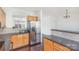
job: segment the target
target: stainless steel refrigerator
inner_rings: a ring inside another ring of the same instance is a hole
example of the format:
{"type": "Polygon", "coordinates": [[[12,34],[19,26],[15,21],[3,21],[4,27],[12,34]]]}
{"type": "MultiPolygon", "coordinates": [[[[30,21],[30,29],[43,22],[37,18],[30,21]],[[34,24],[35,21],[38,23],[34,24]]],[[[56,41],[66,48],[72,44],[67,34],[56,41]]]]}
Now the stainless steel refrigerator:
{"type": "Polygon", "coordinates": [[[40,38],[41,40],[40,28],[40,22],[38,21],[28,21],[27,25],[28,23],[28,28],[30,35],[30,45],[33,45],[41,42],[40,38]]]}

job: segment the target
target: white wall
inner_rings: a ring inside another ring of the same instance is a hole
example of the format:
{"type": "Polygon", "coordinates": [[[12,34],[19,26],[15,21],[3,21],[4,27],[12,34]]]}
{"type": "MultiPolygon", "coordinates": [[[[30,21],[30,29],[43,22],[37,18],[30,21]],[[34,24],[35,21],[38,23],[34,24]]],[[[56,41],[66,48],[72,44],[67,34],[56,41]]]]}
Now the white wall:
{"type": "Polygon", "coordinates": [[[51,30],[49,29],[58,29],[72,31],[78,31],[79,33],[79,8],[77,7],[70,8],[68,7],[69,8],[64,7],[66,8],[62,7],[56,7],[58,8],[54,7],[56,8],[53,7],[51,8],[43,8],[42,10],[43,14],[41,22],[42,24],[42,32],[43,34],[47,34],[50,35],[51,34],[51,30]],[[68,19],[66,19],[64,18],[65,14],[65,10],[68,9],[69,11],[70,18],[68,19]]]}
{"type": "Polygon", "coordinates": [[[62,10],[62,12],[59,12],[58,16],[56,18],[56,29],[59,29],[72,31],[78,31],[79,33],[79,8],[68,8],[70,17],[69,19],[65,19],[64,16],[65,12],[64,14],[64,9],[67,9],[65,8],[60,10],[62,10]]]}
{"type": "MultiPolygon", "coordinates": [[[[55,13],[58,15],[54,17],[56,17],[55,22],[55,28],[58,29],[63,30],[74,31],[79,32],[79,8],[69,8],[69,12],[70,18],[69,19],[65,19],[64,16],[64,9],[65,9],[67,8],[63,8],[62,10],[61,8],[61,12],[55,13]]],[[[78,41],[79,43],[79,34],[75,34],[62,32],[53,31],[52,34],[57,36],[69,39],[76,41],[78,41]]],[[[58,10],[59,10],[59,9],[58,8],[58,10]]],[[[52,28],[53,28],[53,27],[52,26],[52,28]]]]}
{"type": "Polygon", "coordinates": [[[39,16],[39,13],[38,12],[30,11],[21,10],[15,9],[11,7],[7,7],[9,8],[4,8],[4,9],[6,13],[6,27],[11,28],[14,26],[14,21],[13,16],[17,16],[15,15],[20,16],[21,16],[25,17],[29,15],[33,15],[37,16],[35,15],[39,16]]]}
{"type": "Polygon", "coordinates": [[[42,31],[42,34],[47,34],[47,35],[50,35],[51,34],[51,29],[52,29],[52,27],[54,28],[54,20],[55,20],[54,17],[50,16],[50,15],[46,15],[46,14],[44,14],[42,15],[42,20],[41,20],[41,31],[42,31]],[[53,26],[52,25],[53,25],[53,26]]]}
{"type": "Polygon", "coordinates": [[[8,11],[6,14],[6,27],[10,28],[14,26],[14,22],[12,17],[12,13],[8,11]]]}

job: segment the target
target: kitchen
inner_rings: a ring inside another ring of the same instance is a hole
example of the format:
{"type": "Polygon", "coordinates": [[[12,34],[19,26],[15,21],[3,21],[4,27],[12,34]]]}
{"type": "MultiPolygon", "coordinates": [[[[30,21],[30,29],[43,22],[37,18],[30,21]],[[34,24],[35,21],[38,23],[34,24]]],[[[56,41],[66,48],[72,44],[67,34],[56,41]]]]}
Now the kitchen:
{"type": "Polygon", "coordinates": [[[77,7],[1,7],[0,10],[0,39],[1,37],[0,42],[0,50],[3,51],[79,51],[79,30],[78,26],[79,22],[79,8],[77,7]]]}
{"type": "Polygon", "coordinates": [[[5,20],[5,24],[4,21],[2,25],[4,26],[1,26],[0,32],[0,36],[2,41],[0,42],[5,42],[0,44],[2,45],[1,48],[2,50],[7,51],[15,51],[19,50],[17,51],[21,50],[26,51],[35,50],[35,48],[34,46],[38,45],[37,47],[38,47],[36,50],[40,50],[38,48],[41,48],[38,46],[40,46],[39,43],[40,45],[40,30],[39,23],[40,25],[39,16],[40,18],[39,14],[39,10],[34,10],[36,9],[32,10],[30,10],[34,8],[31,8],[27,9],[29,8],[21,8],[17,7],[19,8],[13,7],[15,8],[9,7],[4,7],[3,10],[5,12],[4,16],[6,16],[3,18],[7,18],[5,20]]]}

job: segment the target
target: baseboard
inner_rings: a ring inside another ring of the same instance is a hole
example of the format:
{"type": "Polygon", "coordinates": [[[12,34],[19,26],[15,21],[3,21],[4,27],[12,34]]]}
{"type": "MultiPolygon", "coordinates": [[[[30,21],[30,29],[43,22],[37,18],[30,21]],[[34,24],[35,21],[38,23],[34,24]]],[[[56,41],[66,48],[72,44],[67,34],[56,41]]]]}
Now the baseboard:
{"type": "Polygon", "coordinates": [[[29,47],[29,51],[30,51],[30,47],[32,47],[36,45],[41,44],[41,42],[37,42],[39,43],[36,43],[32,45],[27,45],[20,47],[13,49],[9,50],[12,51],[18,51],[20,49],[25,47],[29,47]]]}
{"type": "Polygon", "coordinates": [[[9,50],[11,51],[16,51],[22,48],[27,47],[30,45],[26,45],[13,49],[9,50]]]}

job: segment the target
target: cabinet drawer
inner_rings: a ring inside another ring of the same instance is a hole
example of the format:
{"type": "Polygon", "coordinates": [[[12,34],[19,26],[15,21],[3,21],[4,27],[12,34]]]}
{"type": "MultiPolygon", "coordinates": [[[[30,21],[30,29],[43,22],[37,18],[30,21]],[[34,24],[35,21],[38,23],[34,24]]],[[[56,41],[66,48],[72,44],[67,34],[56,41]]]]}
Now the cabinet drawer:
{"type": "Polygon", "coordinates": [[[59,44],[55,42],[54,43],[54,48],[61,51],[70,51],[72,49],[62,46],[64,45],[59,44]]]}

